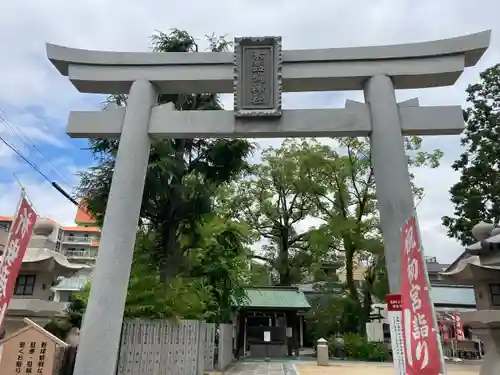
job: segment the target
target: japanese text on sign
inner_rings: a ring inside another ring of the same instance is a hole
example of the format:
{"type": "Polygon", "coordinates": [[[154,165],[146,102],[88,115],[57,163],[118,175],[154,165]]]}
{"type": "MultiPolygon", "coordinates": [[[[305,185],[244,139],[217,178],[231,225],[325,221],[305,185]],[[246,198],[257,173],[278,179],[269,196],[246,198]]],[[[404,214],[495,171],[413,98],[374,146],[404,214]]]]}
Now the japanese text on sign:
{"type": "Polygon", "coordinates": [[[258,50],[254,50],[252,53],[252,63],[251,67],[252,75],[252,82],[250,90],[251,94],[251,103],[255,105],[262,104],[266,101],[265,97],[266,87],[265,66],[265,62],[266,55],[262,52],[258,50]]]}
{"type": "Polygon", "coordinates": [[[390,326],[391,342],[394,366],[396,375],[406,375],[404,349],[404,339],[402,327],[402,302],[400,294],[388,294],[386,297],[388,316],[390,326]]]}
{"type": "Polygon", "coordinates": [[[404,227],[402,233],[402,267],[403,271],[402,286],[403,324],[406,364],[406,370],[409,375],[420,374],[436,375],[440,373],[441,365],[438,338],[435,328],[435,318],[433,314],[432,303],[427,282],[426,271],[415,219],[413,216],[404,227]]]}
{"type": "Polygon", "coordinates": [[[238,118],[271,117],[276,118],[282,116],[282,64],[281,37],[251,37],[235,38],[234,71],[234,115],[238,118]]]}
{"type": "Polygon", "coordinates": [[[43,374],[46,359],[47,349],[47,342],[42,342],[39,347],[39,350],[37,351],[37,342],[30,342],[28,347],[27,342],[21,341],[19,345],[18,355],[16,359],[15,370],[16,374],[28,374],[26,375],[35,374],[43,374]]]}

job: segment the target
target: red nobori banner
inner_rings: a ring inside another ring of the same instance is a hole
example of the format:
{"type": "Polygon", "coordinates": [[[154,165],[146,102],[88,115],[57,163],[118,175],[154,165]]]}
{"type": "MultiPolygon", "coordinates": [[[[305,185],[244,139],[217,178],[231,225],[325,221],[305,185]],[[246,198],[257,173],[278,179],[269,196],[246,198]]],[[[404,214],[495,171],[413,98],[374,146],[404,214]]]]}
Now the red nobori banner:
{"type": "Polygon", "coordinates": [[[455,332],[456,340],[459,341],[465,341],[465,337],[463,323],[462,325],[461,317],[459,313],[454,313],[453,315],[455,327],[455,332]]]}
{"type": "Polygon", "coordinates": [[[437,375],[441,373],[441,358],[436,328],[436,323],[427,279],[425,262],[420,242],[419,233],[415,217],[411,217],[402,230],[402,295],[403,325],[406,366],[406,374],[411,375],[437,375]]]}
{"type": "Polygon", "coordinates": [[[21,266],[22,261],[29,243],[34,225],[36,220],[36,213],[23,195],[16,217],[11,226],[7,243],[4,249],[4,253],[0,260],[0,327],[1,329],[6,313],[21,266]]]}

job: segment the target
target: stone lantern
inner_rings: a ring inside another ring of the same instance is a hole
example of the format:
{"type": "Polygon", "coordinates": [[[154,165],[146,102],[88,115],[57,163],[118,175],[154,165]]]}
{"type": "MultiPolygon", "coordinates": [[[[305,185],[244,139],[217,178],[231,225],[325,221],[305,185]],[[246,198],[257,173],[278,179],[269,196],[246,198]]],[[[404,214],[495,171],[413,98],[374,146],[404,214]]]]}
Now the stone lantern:
{"type": "Polygon", "coordinates": [[[469,326],[472,330],[484,343],[485,351],[484,361],[482,365],[480,375],[497,375],[500,367],[500,229],[486,223],[479,223],[471,230],[478,242],[468,246],[462,256],[444,272],[441,273],[443,279],[455,284],[474,286],[477,311],[461,313],[462,321],[469,326]]]}

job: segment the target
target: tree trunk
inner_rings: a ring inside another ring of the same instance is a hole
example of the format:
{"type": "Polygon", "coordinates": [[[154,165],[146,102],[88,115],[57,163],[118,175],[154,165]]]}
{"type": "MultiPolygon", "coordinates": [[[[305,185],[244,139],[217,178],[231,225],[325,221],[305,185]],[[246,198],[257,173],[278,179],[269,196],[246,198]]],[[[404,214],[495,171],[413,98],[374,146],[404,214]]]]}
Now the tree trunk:
{"type": "Polygon", "coordinates": [[[160,270],[161,268],[160,277],[161,282],[167,282],[178,275],[182,268],[184,262],[181,248],[177,240],[177,224],[172,224],[162,232],[162,241],[163,253],[161,259],[160,270]]]}
{"type": "Polygon", "coordinates": [[[168,227],[162,229],[162,246],[163,256],[161,257],[163,264],[161,265],[160,280],[165,282],[177,276],[183,265],[183,253],[177,238],[177,230],[180,224],[173,219],[175,214],[176,208],[175,203],[179,196],[177,189],[182,183],[183,176],[185,172],[184,165],[185,139],[174,139],[175,157],[175,169],[176,173],[172,176],[171,187],[171,191],[172,195],[169,199],[169,203],[167,207],[167,216],[165,222],[162,226],[168,225],[168,227]]]}
{"type": "Polygon", "coordinates": [[[370,318],[372,301],[371,294],[368,290],[365,290],[364,295],[363,303],[361,311],[362,311],[359,321],[360,325],[359,329],[359,333],[363,336],[367,335],[366,334],[366,324],[369,320],[370,318]]]}
{"type": "Polygon", "coordinates": [[[354,282],[354,252],[351,246],[344,241],[345,246],[346,276],[346,287],[350,294],[352,298],[358,298],[356,286],[354,282]]]}
{"type": "Polygon", "coordinates": [[[288,236],[288,232],[287,228],[281,228],[280,232],[281,236],[280,241],[279,255],[279,259],[280,271],[279,269],[280,277],[280,286],[287,286],[291,285],[291,280],[290,273],[291,275],[289,257],[288,236]]]}

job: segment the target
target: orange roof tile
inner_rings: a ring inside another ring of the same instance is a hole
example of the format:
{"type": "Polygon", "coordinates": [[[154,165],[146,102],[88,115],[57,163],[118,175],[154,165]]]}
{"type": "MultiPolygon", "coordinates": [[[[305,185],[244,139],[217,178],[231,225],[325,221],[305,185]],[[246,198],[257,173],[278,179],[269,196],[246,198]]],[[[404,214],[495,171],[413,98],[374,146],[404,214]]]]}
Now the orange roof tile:
{"type": "Polygon", "coordinates": [[[75,219],[75,223],[80,224],[91,224],[95,223],[95,221],[88,212],[86,203],[82,202],[79,206],[76,213],[75,219]]]}
{"type": "Polygon", "coordinates": [[[13,217],[11,216],[0,216],[0,221],[12,221],[13,219],[13,217]]]}
{"type": "Polygon", "coordinates": [[[66,231],[83,232],[99,232],[102,230],[98,227],[93,227],[75,226],[63,226],[65,227],[61,227],[61,229],[66,231]]]}

